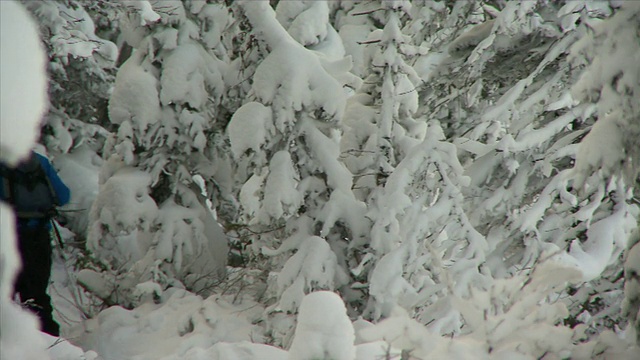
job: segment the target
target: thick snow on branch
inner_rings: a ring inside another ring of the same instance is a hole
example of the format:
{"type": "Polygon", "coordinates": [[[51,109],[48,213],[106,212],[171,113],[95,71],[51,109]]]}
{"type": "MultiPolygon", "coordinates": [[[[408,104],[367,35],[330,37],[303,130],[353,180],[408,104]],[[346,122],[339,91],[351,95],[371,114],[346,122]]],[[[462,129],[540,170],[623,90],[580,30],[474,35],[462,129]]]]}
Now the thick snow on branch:
{"type": "Polygon", "coordinates": [[[295,42],[281,42],[258,67],[254,76],[253,90],[260,101],[265,104],[271,104],[274,111],[274,117],[277,129],[283,132],[295,122],[294,113],[306,109],[312,110],[318,121],[338,122],[342,117],[346,101],[342,87],[324,68],[316,55],[295,42]]]}
{"type": "Polygon", "coordinates": [[[141,66],[143,59],[143,54],[137,50],[123,65],[118,72],[116,76],[115,86],[109,102],[109,117],[112,123],[119,124],[128,121],[135,125],[140,132],[144,133],[148,125],[156,123],[160,118],[160,106],[158,90],[158,81],[154,76],[141,66]]]}
{"type": "Polygon", "coordinates": [[[227,128],[227,130],[231,144],[231,148],[233,155],[236,159],[240,159],[248,150],[252,150],[255,154],[259,152],[266,141],[272,127],[272,114],[271,109],[257,102],[249,102],[240,107],[233,115],[227,128]]]}
{"type": "Polygon", "coordinates": [[[150,245],[150,241],[143,233],[149,230],[157,215],[157,206],[155,202],[149,195],[149,185],[151,181],[149,174],[130,167],[121,167],[101,185],[100,192],[95,201],[91,210],[90,216],[92,224],[87,241],[87,247],[106,262],[116,266],[134,262],[142,258],[150,245]]]}
{"type": "Polygon", "coordinates": [[[213,65],[215,61],[212,56],[202,49],[200,45],[193,43],[186,43],[179,46],[171,51],[169,55],[164,59],[162,74],[160,80],[161,89],[160,94],[160,99],[163,106],[171,104],[187,104],[192,108],[203,111],[210,95],[207,90],[211,88],[216,90],[216,96],[219,96],[224,86],[221,73],[217,71],[213,65]]]}
{"type": "Polygon", "coordinates": [[[327,2],[321,1],[303,2],[305,1],[281,1],[276,8],[276,17],[283,27],[285,27],[293,39],[305,46],[313,46],[324,40],[328,34],[329,8],[327,2]]]}
{"type": "Polygon", "coordinates": [[[448,52],[452,55],[457,55],[464,51],[474,47],[490,35],[495,22],[494,20],[489,20],[475,26],[469,30],[463,33],[452,42],[451,43],[448,48],[448,52]]]}
{"type": "Polygon", "coordinates": [[[287,261],[277,277],[278,291],[281,294],[277,309],[284,311],[294,311],[300,306],[303,296],[310,291],[319,290],[332,290],[345,282],[346,275],[343,271],[337,264],[337,257],[325,240],[316,236],[312,236],[303,240],[299,246],[297,252],[287,261]]]}
{"type": "Polygon", "coordinates": [[[285,42],[296,43],[296,41],[292,38],[278,21],[275,12],[266,0],[246,0],[240,2],[245,14],[251,23],[254,29],[272,50],[278,47],[281,42],[285,42]]]}

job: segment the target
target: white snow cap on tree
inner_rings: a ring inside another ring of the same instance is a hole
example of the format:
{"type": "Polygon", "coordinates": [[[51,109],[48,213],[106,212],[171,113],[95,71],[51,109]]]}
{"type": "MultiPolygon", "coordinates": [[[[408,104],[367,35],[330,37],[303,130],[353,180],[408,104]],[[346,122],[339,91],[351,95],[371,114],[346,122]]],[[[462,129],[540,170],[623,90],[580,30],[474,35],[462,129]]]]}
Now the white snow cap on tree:
{"type": "Polygon", "coordinates": [[[278,20],[293,38],[304,46],[316,45],[326,37],[328,32],[329,8],[327,2],[321,1],[282,1],[278,3],[276,10],[276,16],[278,20]]]}
{"type": "Polygon", "coordinates": [[[229,122],[228,129],[229,139],[231,144],[231,148],[234,158],[239,159],[248,149],[256,152],[260,151],[267,138],[267,129],[272,128],[272,114],[270,109],[257,102],[250,102],[245,104],[236,111],[229,122]]]}
{"type": "Polygon", "coordinates": [[[302,301],[298,318],[298,323],[289,355],[289,360],[318,360],[323,359],[330,360],[355,360],[355,349],[354,345],[355,337],[353,325],[346,314],[345,306],[341,298],[335,293],[328,291],[318,291],[306,295],[302,301]]]}
{"type": "Polygon", "coordinates": [[[109,104],[109,116],[112,123],[116,124],[120,124],[126,121],[133,123],[143,133],[149,124],[155,123],[160,117],[160,111],[159,94],[157,89],[158,85],[157,79],[150,73],[141,66],[141,64],[144,54],[137,50],[122,66],[116,77],[115,86],[109,104]]]}

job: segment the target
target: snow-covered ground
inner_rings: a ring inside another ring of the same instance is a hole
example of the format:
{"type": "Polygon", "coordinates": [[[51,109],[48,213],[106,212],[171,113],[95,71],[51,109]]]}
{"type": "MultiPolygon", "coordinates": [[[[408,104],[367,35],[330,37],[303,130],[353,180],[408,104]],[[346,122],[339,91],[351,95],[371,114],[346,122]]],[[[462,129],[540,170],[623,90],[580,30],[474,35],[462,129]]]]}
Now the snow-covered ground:
{"type": "MultiPolygon", "coordinates": [[[[360,319],[352,322],[347,315],[344,303],[338,294],[328,291],[316,291],[305,296],[300,306],[294,333],[288,349],[267,345],[269,331],[264,324],[265,307],[251,298],[252,291],[240,288],[205,298],[181,289],[168,289],[159,299],[147,301],[131,311],[115,305],[104,309],[88,320],[82,312],[91,309],[87,297],[74,297],[73,271],[62,261],[59,250],[55,260],[50,290],[56,311],[55,316],[61,325],[62,338],[55,338],[41,332],[39,338],[49,345],[47,351],[51,360],[310,360],[318,359],[349,360],[397,359],[408,354],[414,359],[534,359],[522,354],[518,347],[551,347],[562,353],[569,346],[572,359],[590,359],[594,358],[635,360],[639,349],[623,337],[604,335],[597,341],[569,345],[566,336],[571,336],[572,331],[561,327],[547,326],[530,321],[525,303],[535,302],[545,295],[539,288],[552,274],[560,284],[571,275],[562,264],[550,262],[540,268],[531,284],[522,290],[523,300],[505,313],[485,319],[486,324],[504,329],[506,337],[493,339],[493,352],[487,352],[485,341],[472,334],[451,338],[439,336],[412,319],[403,309],[395,307],[388,318],[376,324],[360,319]],[[524,340],[528,335],[530,340],[514,341],[508,334],[521,334],[524,340]]],[[[550,316],[560,308],[554,306],[534,311],[539,316],[550,316]]],[[[466,303],[471,318],[479,304],[466,303]]],[[[230,271],[233,276],[244,276],[230,271]]]]}
{"type": "Polygon", "coordinates": [[[381,358],[388,354],[400,355],[399,351],[390,348],[384,341],[374,341],[366,342],[356,334],[356,329],[365,329],[374,327],[371,323],[361,320],[352,323],[347,316],[343,301],[336,293],[325,291],[314,292],[306,296],[301,304],[297,327],[290,351],[265,344],[265,329],[259,320],[265,309],[246,295],[236,292],[204,298],[181,289],[166,291],[156,304],[153,300],[130,311],[117,305],[103,310],[90,320],[82,313],[91,309],[90,299],[82,295],[72,279],[75,275],[70,264],[66,264],[57,249],[52,274],[52,282],[49,289],[55,308],[54,316],[61,325],[61,338],[56,338],[40,332],[41,339],[49,345],[47,351],[52,360],[176,360],[180,359],[201,360],[273,360],[331,358],[336,360],[347,359],[365,360],[381,358]]]}
{"type": "MultiPolygon", "coordinates": [[[[220,296],[215,295],[206,299],[184,290],[176,289],[165,292],[157,304],[151,301],[131,311],[118,306],[110,307],[91,319],[87,319],[85,312],[95,311],[90,299],[86,297],[71,278],[75,277],[71,264],[65,263],[57,250],[52,273],[52,283],[49,288],[55,308],[55,317],[61,325],[62,337],[58,339],[42,334],[50,345],[49,352],[53,360],[75,360],[86,359],[115,360],[136,359],[140,360],[173,359],[183,358],[186,354],[190,354],[188,358],[199,359],[198,354],[235,351],[223,348],[229,343],[237,343],[240,349],[253,349],[252,343],[263,341],[261,328],[254,324],[263,310],[260,305],[248,299],[236,299],[237,293],[220,296]],[[209,349],[218,344],[215,350],[209,349]]],[[[276,354],[284,351],[262,345],[264,351],[276,354]]],[[[237,358],[218,355],[220,359],[237,358]]],[[[250,351],[256,352],[259,347],[250,351]]]]}

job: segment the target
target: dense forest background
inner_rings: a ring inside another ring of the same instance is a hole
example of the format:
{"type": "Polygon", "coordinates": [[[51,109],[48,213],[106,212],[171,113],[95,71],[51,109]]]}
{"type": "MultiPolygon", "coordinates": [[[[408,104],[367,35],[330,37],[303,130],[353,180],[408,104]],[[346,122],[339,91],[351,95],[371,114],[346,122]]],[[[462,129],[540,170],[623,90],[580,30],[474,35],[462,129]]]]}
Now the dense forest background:
{"type": "MultiPolygon", "coordinates": [[[[74,281],[74,302],[88,320],[117,308],[132,310],[166,303],[176,288],[206,299],[231,294],[233,303],[252,302],[258,310],[250,321],[260,329],[251,341],[287,350],[290,359],[372,359],[384,356],[389,359],[464,358],[554,359],[632,358],[640,343],[640,207],[640,3],[633,1],[433,1],[377,0],[355,1],[114,1],[51,0],[21,2],[37,21],[48,57],[50,107],[43,123],[41,143],[72,190],[72,202],[59,214],[67,243],[65,260],[74,281]],[[363,352],[372,343],[382,352],[363,352]]],[[[201,326],[191,317],[191,332],[201,326]]]]}

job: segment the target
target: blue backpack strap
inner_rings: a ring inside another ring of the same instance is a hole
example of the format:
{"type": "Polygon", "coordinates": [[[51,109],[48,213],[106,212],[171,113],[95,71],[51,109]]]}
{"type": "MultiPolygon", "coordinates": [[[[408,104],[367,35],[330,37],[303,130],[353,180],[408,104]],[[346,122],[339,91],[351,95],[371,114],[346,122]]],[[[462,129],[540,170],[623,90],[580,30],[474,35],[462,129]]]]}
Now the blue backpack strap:
{"type": "Polygon", "coordinates": [[[0,200],[10,203],[10,182],[9,177],[10,169],[4,164],[0,162],[0,200]]]}
{"type": "MultiPolygon", "coordinates": [[[[18,196],[19,189],[24,190],[26,185],[28,189],[35,190],[38,185],[46,184],[48,196],[51,200],[55,201],[55,195],[52,191],[44,169],[39,159],[37,158],[35,153],[32,153],[31,157],[26,161],[18,166],[16,170],[10,174],[10,191],[12,203],[15,203],[15,208],[16,216],[21,219],[44,219],[48,218],[52,208],[32,208],[25,203],[23,198],[18,196]]],[[[22,193],[23,197],[26,194],[22,193]]],[[[36,199],[29,199],[33,201],[36,199]]]]}

